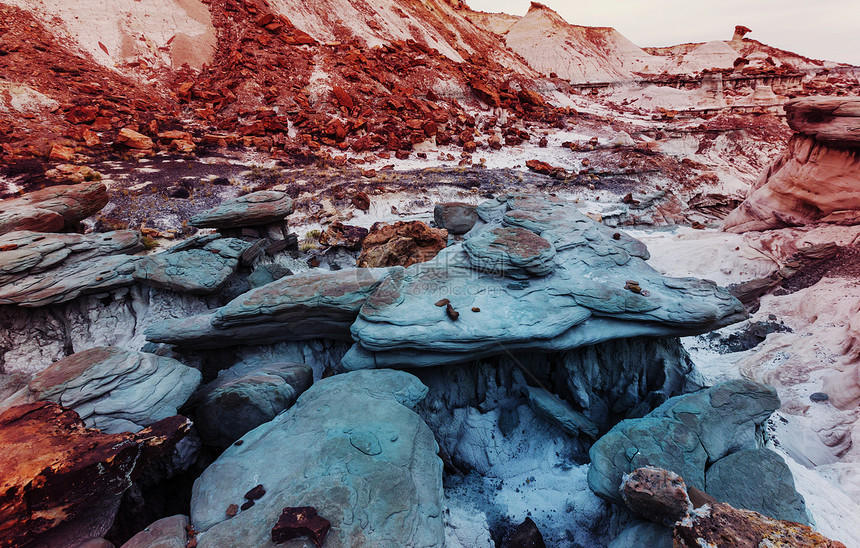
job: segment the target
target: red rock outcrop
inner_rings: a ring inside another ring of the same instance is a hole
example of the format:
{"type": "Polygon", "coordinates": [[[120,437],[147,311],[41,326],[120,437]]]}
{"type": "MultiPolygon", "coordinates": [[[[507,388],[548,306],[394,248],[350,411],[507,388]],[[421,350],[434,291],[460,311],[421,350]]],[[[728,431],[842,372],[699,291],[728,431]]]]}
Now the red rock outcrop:
{"type": "Polygon", "coordinates": [[[370,232],[363,240],[361,253],[358,259],[358,267],[367,267],[410,266],[416,263],[425,262],[431,259],[447,246],[448,231],[443,229],[434,229],[419,221],[406,222],[400,221],[393,224],[377,223],[371,228],[370,232]]]}
{"type": "Polygon", "coordinates": [[[821,222],[847,225],[860,224],[860,97],[815,97],[791,101],[785,105],[789,125],[797,132],[790,141],[786,150],[767,170],[752,187],[745,201],[725,219],[724,230],[737,233],[811,224],[821,222]]]}
{"type": "Polygon", "coordinates": [[[137,433],[106,434],[85,427],[77,413],[52,402],[38,402],[8,409],[0,415],[0,468],[3,472],[0,478],[0,546],[19,546],[38,538],[50,537],[55,545],[74,546],[79,541],[103,535],[109,528],[119,504],[119,495],[123,493],[147,464],[171,451],[189,429],[190,422],[182,416],[169,417],[137,433]]]}

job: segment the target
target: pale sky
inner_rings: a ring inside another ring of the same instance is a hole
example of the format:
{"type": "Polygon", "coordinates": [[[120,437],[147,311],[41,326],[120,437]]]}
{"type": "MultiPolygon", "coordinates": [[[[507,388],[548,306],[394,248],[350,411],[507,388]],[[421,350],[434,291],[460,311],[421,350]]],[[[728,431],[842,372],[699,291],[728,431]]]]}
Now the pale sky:
{"type": "MultiPolygon", "coordinates": [[[[815,59],[821,59],[860,65],[860,0],[594,0],[586,1],[564,0],[541,0],[544,4],[555,10],[570,23],[580,25],[613,27],[639,46],[666,46],[680,43],[730,39],[735,25],[744,25],[753,30],[747,36],[767,44],[815,59]]],[[[530,0],[465,0],[473,10],[524,15],[530,6],[530,0]]]]}

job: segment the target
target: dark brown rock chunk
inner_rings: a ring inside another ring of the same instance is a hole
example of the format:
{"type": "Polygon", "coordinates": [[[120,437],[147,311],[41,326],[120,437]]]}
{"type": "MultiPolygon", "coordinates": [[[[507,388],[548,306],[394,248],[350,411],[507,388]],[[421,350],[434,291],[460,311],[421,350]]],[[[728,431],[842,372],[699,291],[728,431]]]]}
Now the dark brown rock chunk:
{"type": "Polygon", "coordinates": [[[523,522],[512,531],[509,535],[505,537],[501,544],[502,548],[546,548],[545,542],[537,526],[532,519],[527,517],[523,522]]]}
{"type": "Polygon", "coordinates": [[[358,209],[365,211],[369,210],[370,206],[370,198],[366,193],[362,191],[358,191],[353,197],[351,201],[354,206],[358,209]]]}
{"type": "Polygon", "coordinates": [[[345,225],[339,221],[335,221],[320,235],[319,239],[320,245],[331,247],[342,247],[347,249],[356,251],[361,249],[362,242],[369,232],[367,228],[349,225],[345,225]]]}
{"type": "Polygon", "coordinates": [[[446,312],[449,318],[453,321],[454,321],[458,320],[459,316],[459,312],[456,311],[451,304],[447,304],[446,307],[446,312]]]}
{"type": "Polygon", "coordinates": [[[257,500],[263,497],[266,493],[266,491],[262,484],[259,484],[247,492],[244,496],[245,499],[252,501],[257,500]]]}
{"type": "Polygon", "coordinates": [[[290,507],[284,509],[277,523],[272,530],[272,541],[277,544],[283,543],[301,537],[308,537],[317,547],[321,547],[331,526],[330,522],[317,514],[317,510],[312,507],[290,507]]]}

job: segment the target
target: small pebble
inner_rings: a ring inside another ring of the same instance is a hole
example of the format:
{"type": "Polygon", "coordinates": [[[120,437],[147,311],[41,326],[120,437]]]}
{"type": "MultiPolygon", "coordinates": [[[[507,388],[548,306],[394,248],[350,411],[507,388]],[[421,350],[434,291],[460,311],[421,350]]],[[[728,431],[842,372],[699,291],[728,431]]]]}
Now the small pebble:
{"type": "Polygon", "coordinates": [[[810,400],[814,402],[824,402],[829,400],[829,398],[828,394],[821,392],[817,392],[810,395],[810,400]]]}
{"type": "Polygon", "coordinates": [[[450,304],[450,300],[446,298],[440,300],[435,303],[435,306],[439,307],[443,307],[450,304]]]}
{"type": "Polygon", "coordinates": [[[245,502],[245,503],[241,505],[241,510],[244,511],[254,506],[255,502],[252,500],[250,500],[245,502]]]}
{"type": "Polygon", "coordinates": [[[240,440],[235,441],[233,445],[237,446],[241,446],[244,442],[244,441],[240,439],[240,440]]]}
{"type": "Polygon", "coordinates": [[[226,510],[225,512],[226,516],[231,517],[233,517],[238,513],[239,507],[237,504],[230,504],[226,510]]]}
{"type": "Polygon", "coordinates": [[[458,320],[459,316],[459,312],[458,312],[449,304],[447,304],[446,308],[446,312],[449,318],[454,321],[458,320]]]}
{"type": "Polygon", "coordinates": [[[621,236],[621,234],[617,232],[613,234],[612,237],[615,240],[620,240],[621,236]]]}
{"type": "Polygon", "coordinates": [[[477,307],[473,307],[471,310],[476,313],[481,311],[481,309],[477,307]]]}
{"type": "Polygon", "coordinates": [[[252,500],[257,500],[266,494],[266,491],[261,483],[247,492],[244,496],[245,499],[252,500]]]}

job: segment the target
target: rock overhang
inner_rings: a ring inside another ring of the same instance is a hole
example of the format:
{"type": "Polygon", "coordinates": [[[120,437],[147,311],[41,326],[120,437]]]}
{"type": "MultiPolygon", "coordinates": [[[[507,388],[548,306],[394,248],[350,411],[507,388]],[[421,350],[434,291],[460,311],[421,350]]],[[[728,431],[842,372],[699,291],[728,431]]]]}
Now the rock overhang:
{"type": "Polygon", "coordinates": [[[447,247],[432,260],[407,267],[308,273],[286,278],[252,290],[210,314],[182,320],[171,320],[152,326],[147,335],[150,340],[187,346],[216,347],[305,338],[353,339],[355,344],[342,361],[346,369],[425,366],[464,361],[514,350],[559,351],[632,336],[672,337],[703,333],[746,318],[742,304],[713,282],[689,278],[666,278],[648,265],[648,248],[630,236],[601,225],[581,214],[575,204],[556,197],[502,196],[477,207],[482,223],[469,233],[467,241],[447,247]]]}

